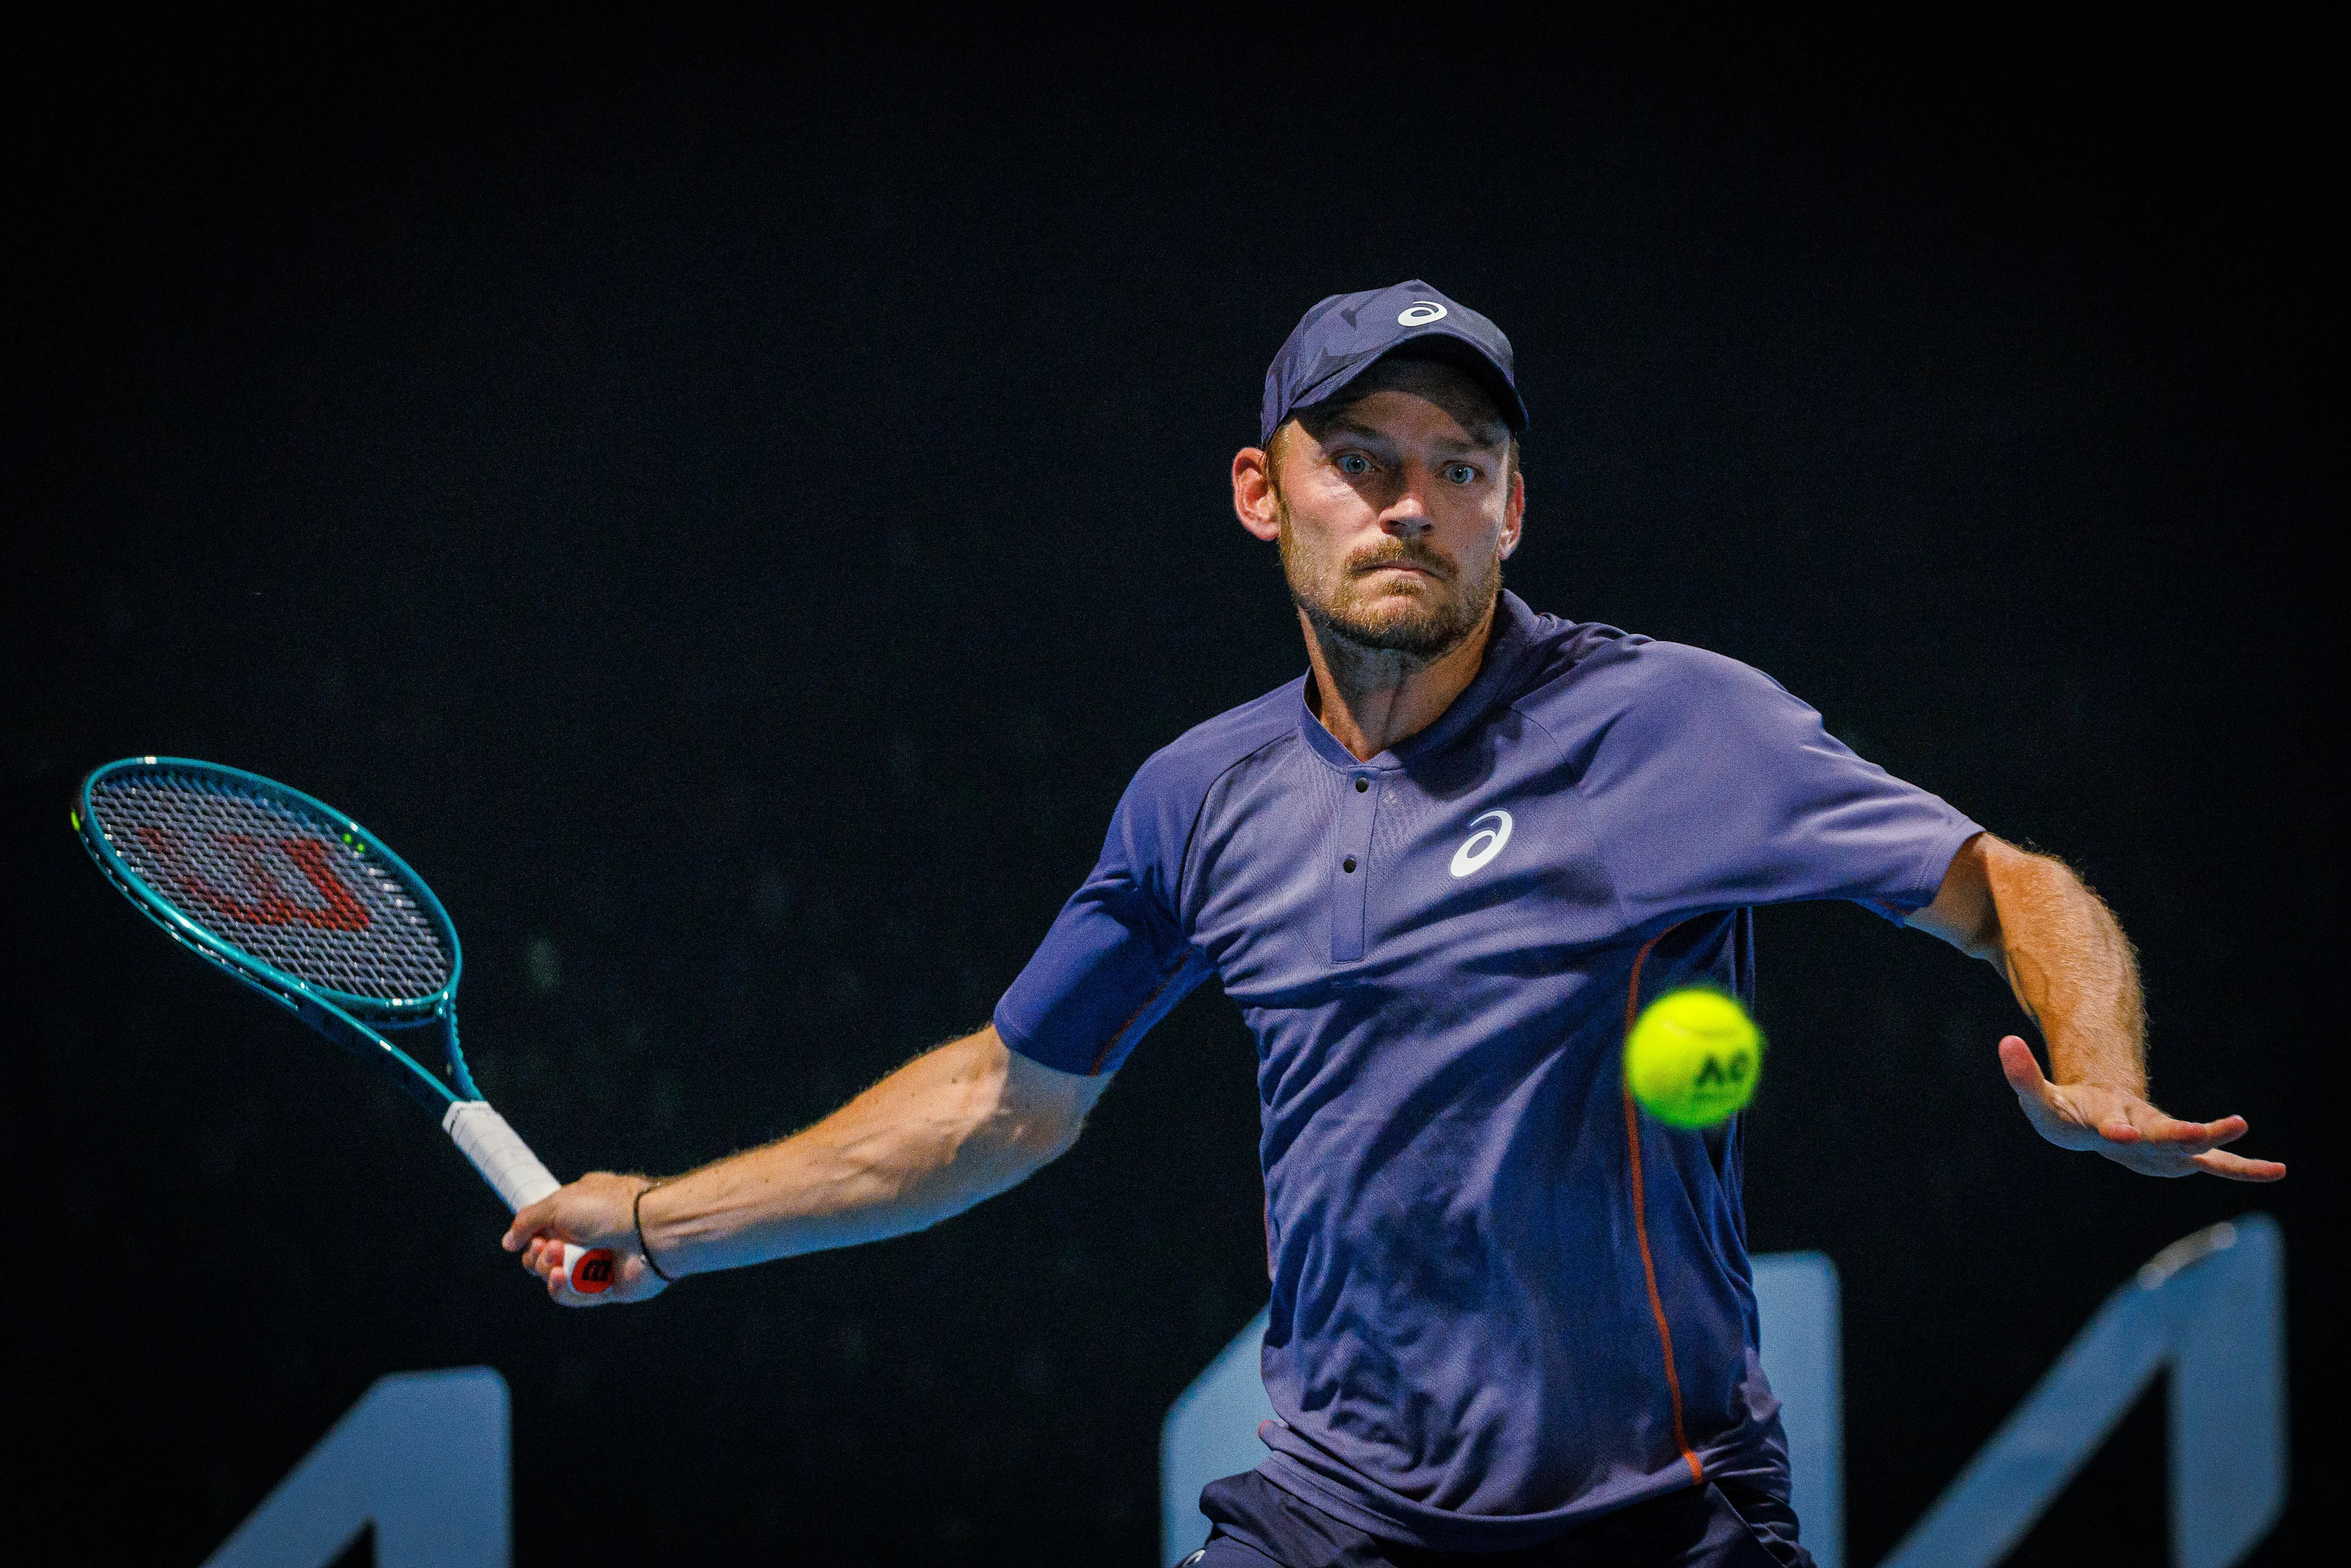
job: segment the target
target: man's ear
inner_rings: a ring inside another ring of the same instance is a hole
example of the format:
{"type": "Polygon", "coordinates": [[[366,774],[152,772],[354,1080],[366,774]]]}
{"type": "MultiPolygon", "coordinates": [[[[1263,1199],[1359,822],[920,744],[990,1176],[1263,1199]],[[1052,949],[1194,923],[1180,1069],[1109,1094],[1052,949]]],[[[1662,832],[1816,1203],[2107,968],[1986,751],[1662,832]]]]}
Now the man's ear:
{"type": "Polygon", "coordinates": [[[1523,472],[1514,467],[1511,476],[1510,492],[1506,500],[1505,527],[1501,538],[1499,554],[1502,559],[1508,559],[1517,549],[1521,539],[1526,495],[1523,472]]]}
{"type": "Polygon", "coordinates": [[[1231,469],[1234,507],[1242,527],[1260,541],[1274,542],[1280,538],[1280,503],[1271,471],[1272,456],[1266,448],[1245,447],[1236,454],[1231,469]]]}

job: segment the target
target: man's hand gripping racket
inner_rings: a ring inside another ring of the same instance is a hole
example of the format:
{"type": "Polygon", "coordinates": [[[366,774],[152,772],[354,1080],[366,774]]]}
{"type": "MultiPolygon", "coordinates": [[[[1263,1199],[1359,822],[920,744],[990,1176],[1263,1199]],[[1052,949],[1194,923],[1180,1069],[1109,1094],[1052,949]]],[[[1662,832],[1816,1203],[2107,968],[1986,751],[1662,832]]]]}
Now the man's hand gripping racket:
{"type": "Polygon", "coordinates": [[[635,1205],[638,1194],[652,1185],[643,1176],[594,1172],[518,1210],[501,1244],[509,1251],[520,1252],[523,1265],[546,1281],[551,1295],[563,1304],[580,1305],[631,1302],[646,1299],[667,1288],[668,1281],[649,1268],[638,1248],[635,1205]],[[618,1260],[609,1292],[586,1301],[566,1290],[570,1249],[578,1241],[610,1251],[618,1260]]]}
{"type": "MultiPolygon", "coordinates": [[[[458,1044],[455,1000],[462,961],[455,931],[437,899],[412,869],[354,821],[308,796],[253,774],[202,762],[148,757],[110,763],[85,779],[72,822],[92,859],[118,890],[175,940],[350,1051],[427,1110],[507,1206],[519,1212],[557,1194],[559,1184],[475,1085],[458,1044]],[[417,1060],[438,1054],[437,1071],[417,1060]]],[[[654,1285],[641,1259],[547,1237],[536,1243],[540,1257],[559,1245],[560,1270],[540,1268],[557,1299],[599,1296],[619,1282],[627,1297],[647,1294],[637,1276],[654,1285]]]]}

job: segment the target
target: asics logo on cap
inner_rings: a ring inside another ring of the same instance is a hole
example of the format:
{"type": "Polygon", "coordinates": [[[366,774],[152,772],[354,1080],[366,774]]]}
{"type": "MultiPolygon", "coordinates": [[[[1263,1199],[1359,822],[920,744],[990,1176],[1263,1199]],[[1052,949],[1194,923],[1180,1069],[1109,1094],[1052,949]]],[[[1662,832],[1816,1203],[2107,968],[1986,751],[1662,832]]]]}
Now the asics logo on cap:
{"type": "Polygon", "coordinates": [[[1396,319],[1400,326],[1414,327],[1429,324],[1445,318],[1449,313],[1442,303],[1423,300],[1416,302],[1400,313],[1396,319]]]}
{"type": "Polygon", "coordinates": [[[1510,839],[1513,824],[1511,815],[1506,810],[1496,810],[1479,815],[1468,824],[1477,831],[1458,847],[1450,862],[1450,874],[1457,879],[1466,878],[1487,864],[1499,853],[1510,839]],[[1481,829],[1479,824],[1495,824],[1481,829]]]}

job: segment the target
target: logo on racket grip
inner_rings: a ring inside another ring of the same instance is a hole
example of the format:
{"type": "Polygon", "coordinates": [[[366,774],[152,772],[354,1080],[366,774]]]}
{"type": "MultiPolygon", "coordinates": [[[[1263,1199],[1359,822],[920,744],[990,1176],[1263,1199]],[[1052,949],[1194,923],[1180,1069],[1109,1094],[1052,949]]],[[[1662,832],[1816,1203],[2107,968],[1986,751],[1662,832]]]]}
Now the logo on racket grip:
{"type": "Polygon", "coordinates": [[[574,1291],[582,1294],[597,1294],[608,1290],[614,1281],[615,1260],[611,1251],[600,1249],[583,1254],[574,1265],[569,1282],[574,1291]]]}

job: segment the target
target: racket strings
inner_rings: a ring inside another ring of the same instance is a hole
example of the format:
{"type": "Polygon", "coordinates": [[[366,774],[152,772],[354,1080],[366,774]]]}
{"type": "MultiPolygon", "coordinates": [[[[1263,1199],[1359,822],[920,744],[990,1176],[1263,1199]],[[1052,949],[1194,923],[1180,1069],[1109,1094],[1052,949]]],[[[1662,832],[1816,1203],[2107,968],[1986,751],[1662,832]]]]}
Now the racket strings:
{"type": "Polygon", "coordinates": [[[117,853],[156,894],[212,935],[304,982],[372,999],[404,1000],[431,997],[451,979],[453,958],[399,873],[343,838],[338,824],[231,781],[169,770],[141,771],[103,779],[90,792],[91,815],[117,853]]]}

